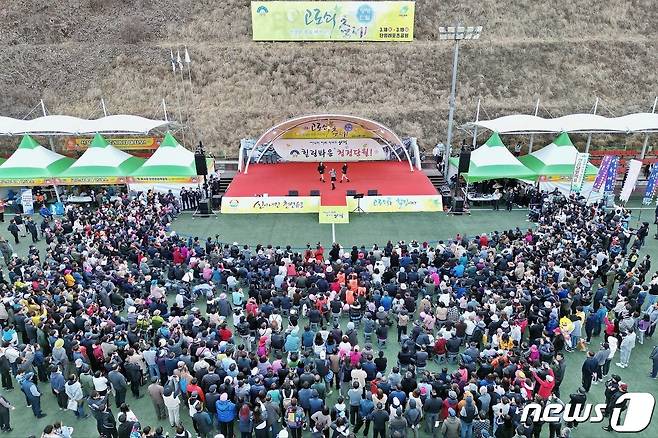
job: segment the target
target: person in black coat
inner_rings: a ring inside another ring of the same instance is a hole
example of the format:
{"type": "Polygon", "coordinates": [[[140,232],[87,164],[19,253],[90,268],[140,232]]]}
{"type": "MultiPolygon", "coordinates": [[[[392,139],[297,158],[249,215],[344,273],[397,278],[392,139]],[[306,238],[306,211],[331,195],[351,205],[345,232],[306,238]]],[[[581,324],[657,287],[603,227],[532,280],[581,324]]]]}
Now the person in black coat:
{"type": "Polygon", "coordinates": [[[592,382],[594,374],[598,372],[598,360],[594,358],[594,353],[588,350],[587,357],[582,366],[582,385],[587,393],[591,387],[592,382]]]}
{"type": "Polygon", "coordinates": [[[15,243],[15,244],[19,244],[19,239],[18,237],[19,233],[19,229],[17,225],[15,220],[11,219],[10,224],[7,229],[12,235],[14,237],[15,243]]]}

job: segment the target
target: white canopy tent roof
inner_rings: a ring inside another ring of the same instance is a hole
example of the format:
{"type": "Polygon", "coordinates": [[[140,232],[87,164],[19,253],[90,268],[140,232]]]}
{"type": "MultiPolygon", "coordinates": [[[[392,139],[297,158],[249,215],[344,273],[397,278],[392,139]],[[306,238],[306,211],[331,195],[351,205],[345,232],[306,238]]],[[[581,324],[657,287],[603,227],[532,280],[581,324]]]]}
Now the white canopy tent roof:
{"type": "Polygon", "coordinates": [[[618,117],[610,118],[593,114],[573,114],[557,118],[548,119],[532,115],[519,114],[506,116],[495,119],[470,122],[464,126],[483,128],[502,134],[516,134],[576,132],[585,133],[611,133],[658,132],[658,113],[637,113],[618,117]]]}
{"type": "Polygon", "coordinates": [[[26,120],[0,116],[0,135],[21,135],[25,134],[36,135],[86,135],[99,133],[104,134],[145,134],[156,128],[166,126],[172,122],[164,120],[155,120],[133,115],[112,115],[93,120],[83,119],[75,117],[62,115],[49,115],[34,119],[26,120]]]}

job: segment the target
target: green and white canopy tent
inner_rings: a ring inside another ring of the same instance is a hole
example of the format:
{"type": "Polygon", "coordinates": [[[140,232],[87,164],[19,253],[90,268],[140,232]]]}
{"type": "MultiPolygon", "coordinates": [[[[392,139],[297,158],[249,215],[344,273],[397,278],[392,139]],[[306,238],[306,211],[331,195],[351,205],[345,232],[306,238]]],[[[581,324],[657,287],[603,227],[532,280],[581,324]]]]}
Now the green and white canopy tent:
{"type": "Polygon", "coordinates": [[[189,178],[196,177],[196,170],[194,153],[180,145],[170,132],[167,132],[163,140],[158,148],[153,154],[142,166],[130,175],[132,177],[156,177],[169,178],[173,177],[182,178],[189,178]]]}
{"type": "Polygon", "coordinates": [[[133,173],[144,163],[144,159],[133,156],[113,146],[104,138],[100,134],[96,134],[89,147],[78,160],[73,163],[70,167],[60,174],[57,180],[57,184],[85,184],[89,185],[98,184],[124,184],[127,176],[133,173]]]}
{"type": "MultiPolygon", "coordinates": [[[[484,144],[471,153],[468,173],[462,174],[466,181],[470,183],[496,179],[519,179],[526,180],[535,178],[536,174],[525,166],[515,157],[512,154],[503,143],[498,133],[494,132],[484,144]]],[[[450,159],[450,166],[457,170],[459,158],[454,157],[450,159]]]]}
{"type": "Polygon", "coordinates": [[[46,185],[53,184],[52,180],[59,175],[74,163],[74,159],[61,155],[42,146],[29,135],[24,135],[17,149],[0,167],[0,186],[13,187],[25,186],[46,185]]]}
{"type": "MultiPolygon", "coordinates": [[[[519,157],[520,162],[533,171],[538,177],[572,177],[578,152],[572,143],[567,133],[563,132],[550,144],[541,149],[526,155],[519,157]]],[[[590,163],[588,163],[585,174],[586,176],[596,175],[598,169],[590,163]]]]}
{"type": "MultiPolygon", "coordinates": [[[[198,187],[200,179],[196,172],[195,159],[195,154],[181,145],[168,131],[159,147],[149,159],[127,179],[131,191],[144,192],[151,190],[158,192],[171,192],[177,195],[184,187],[192,189],[198,187]]],[[[210,163],[208,169],[213,168],[210,163]]]]}

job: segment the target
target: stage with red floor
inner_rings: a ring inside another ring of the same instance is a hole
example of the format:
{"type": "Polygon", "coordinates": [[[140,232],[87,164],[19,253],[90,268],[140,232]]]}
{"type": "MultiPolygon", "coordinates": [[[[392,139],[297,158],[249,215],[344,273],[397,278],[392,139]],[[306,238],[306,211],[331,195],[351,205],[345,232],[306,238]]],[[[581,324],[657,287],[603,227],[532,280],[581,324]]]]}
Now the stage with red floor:
{"type": "Polygon", "coordinates": [[[251,164],[248,169],[248,173],[238,173],[229,186],[222,200],[222,213],[274,213],[297,212],[319,212],[321,207],[345,206],[352,212],[359,203],[365,212],[427,211],[442,211],[441,197],[425,174],[415,168],[412,173],[408,162],[390,161],[362,161],[348,163],[348,176],[350,181],[341,182],[341,163],[326,163],[325,182],[321,182],[317,170],[318,163],[306,162],[290,162],[271,164],[251,164]],[[336,189],[332,191],[329,173],[332,168],[336,170],[337,178],[336,189]],[[366,195],[361,201],[354,200],[353,193],[366,195]],[[291,196],[291,192],[297,192],[297,196],[291,196]]]}

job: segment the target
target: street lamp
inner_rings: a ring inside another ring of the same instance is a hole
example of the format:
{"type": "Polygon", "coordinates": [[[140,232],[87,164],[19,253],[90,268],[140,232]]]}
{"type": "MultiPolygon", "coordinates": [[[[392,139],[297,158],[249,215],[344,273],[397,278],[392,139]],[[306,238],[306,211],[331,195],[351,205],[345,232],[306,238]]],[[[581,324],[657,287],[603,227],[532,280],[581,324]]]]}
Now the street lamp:
{"type": "Polygon", "coordinates": [[[459,42],[462,40],[475,40],[479,39],[483,28],[482,26],[458,26],[439,27],[439,40],[451,40],[455,42],[454,47],[452,78],[451,90],[449,106],[449,115],[446,148],[445,167],[444,172],[447,180],[449,165],[449,160],[451,152],[452,132],[455,107],[455,102],[457,71],[459,51],[459,42]]]}

